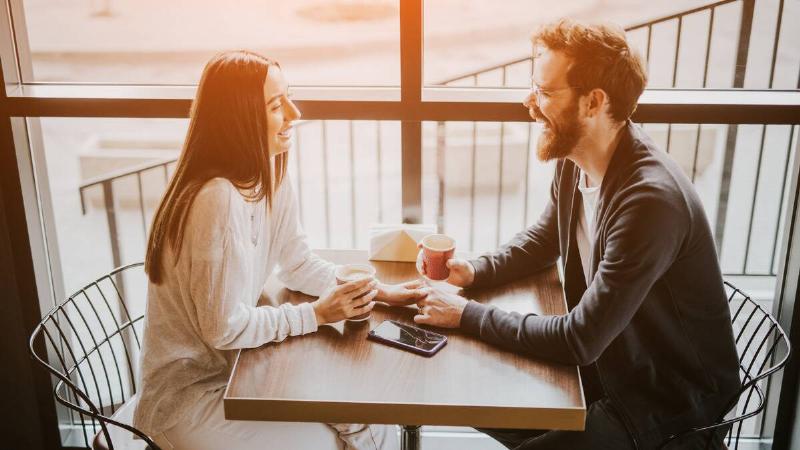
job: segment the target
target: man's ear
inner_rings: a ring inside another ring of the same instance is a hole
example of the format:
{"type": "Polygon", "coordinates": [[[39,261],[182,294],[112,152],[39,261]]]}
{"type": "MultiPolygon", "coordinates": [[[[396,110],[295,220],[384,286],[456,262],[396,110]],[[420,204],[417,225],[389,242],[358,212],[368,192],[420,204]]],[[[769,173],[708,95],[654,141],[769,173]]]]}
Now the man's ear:
{"type": "Polygon", "coordinates": [[[587,116],[591,117],[595,117],[600,114],[604,113],[608,105],[608,95],[602,89],[596,88],[587,93],[587,116]]]}

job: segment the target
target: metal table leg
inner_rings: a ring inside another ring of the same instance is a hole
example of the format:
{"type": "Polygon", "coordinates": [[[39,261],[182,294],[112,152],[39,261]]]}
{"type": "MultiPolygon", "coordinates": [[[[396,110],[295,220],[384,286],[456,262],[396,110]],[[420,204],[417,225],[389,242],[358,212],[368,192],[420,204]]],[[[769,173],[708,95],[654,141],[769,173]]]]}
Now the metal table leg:
{"type": "Polygon", "coordinates": [[[401,450],[421,450],[420,431],[420,426],[414,425],[403,425],[401,433],[401,450]]]}

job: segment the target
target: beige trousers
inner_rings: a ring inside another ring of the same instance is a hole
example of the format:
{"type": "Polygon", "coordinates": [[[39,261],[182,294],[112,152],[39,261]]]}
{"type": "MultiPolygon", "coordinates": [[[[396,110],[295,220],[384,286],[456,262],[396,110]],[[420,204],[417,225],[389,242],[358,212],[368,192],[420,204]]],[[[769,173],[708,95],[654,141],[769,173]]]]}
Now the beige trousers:
{"type": "Polygon", "coordinates": [[[399,450],[399,445],[396,426],[387,425],[334,424],[225,420],[223,408],[223,390],[203,400],[185,423],[180,423],[154,438],[157,444],[165,450],[257,450],[278,449],[282,450],[301,449],[388,450],[399,450]]]}

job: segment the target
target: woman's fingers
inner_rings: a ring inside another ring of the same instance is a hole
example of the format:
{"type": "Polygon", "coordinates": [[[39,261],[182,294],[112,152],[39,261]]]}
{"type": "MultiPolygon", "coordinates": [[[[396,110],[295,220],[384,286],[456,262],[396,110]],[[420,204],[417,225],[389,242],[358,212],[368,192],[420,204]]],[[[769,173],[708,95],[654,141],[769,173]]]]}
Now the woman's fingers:
{"type": "Polygon", "coordinates": [[[372,290],[376,290],[375,287],[377,283],[373,281],[373,282],[367,284],[355,290],[349,292],[345,294],[349,299],[353,299],[369,292],[372,290]]]}
{"type": "Polygon", "coordinates": [[[358,296],[371,289],[370,285],[374,286],[378,282],[373,278],[364,278],[354,281],[348,281],[347,283],[341,284],[336,288],[337,293],[343,295],[353,296],[358,296]]]}
{"type": "Polygon", "coordinates": [[[417,279],[415,280],[409,281],[402,284],[402,286],[406,288],[407,289],[416,289],[420,288],[424,286],[424,282],[421,280],[417,279]]]}
{"type": "Polygon", "coordinates": [[[369,303],[375,298],[378,292],[376,289],[370,291],[365,295],[361,297],[353,299],[352,304],[353,308],[360,308],[369,303]]]}
{"type": "Polygon", "coordinates": [[[348,317],[358,316],[364,314],[370,313],[373,310],[375,303],[373,300],[360,307],[354,308],[351,309],[348,315],[348,317]]]}

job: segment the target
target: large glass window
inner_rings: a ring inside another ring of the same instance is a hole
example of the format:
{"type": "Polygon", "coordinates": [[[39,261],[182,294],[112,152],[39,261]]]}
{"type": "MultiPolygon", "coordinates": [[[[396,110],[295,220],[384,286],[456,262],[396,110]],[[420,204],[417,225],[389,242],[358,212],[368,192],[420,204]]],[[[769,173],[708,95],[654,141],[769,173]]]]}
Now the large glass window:
{"type": "MultiPolygon", "coordinates": [[[[59,256],[64,292],[68,294],[80,288],[94,276],[107,272],[119,265],[142,261],[145,253],[147,233],[168,179],[172,174],[187,126],[187,119],[29,119],[29,129],[41,127],[43,148],[34,154],[39,177],[46,177],[49,185],[49,202],[52,206],[52,229],[56,230],[50,241],[59,256]]],[[[298,197],[301,218],[311,246],[317,248],[367,248],[371,223],[400,223],[400,168],[399,123],[390,121],[305,121],[297,125],[295,145],[290,152],[290,175],[298,197]]]]}
{"type": "MultiPolygon", "coordinates": [[[[304,92],[309,118],[298,125],[289,167],[300,205],[300,217],[312,248],[367,248],[371,223],[399,223],[404,218],[434,224],[457,240],[459,249],[482,253],[495,248],[537,220],[548,199],[554,164],[537,161],[535,149],[540,127],[517,113],[524,91],[487,89],[435,90],[446,101],[452,95],[462,102],[445,113],[427,95],[421,103],[395,89],[389,102],[383,90],[336,88],[400,85],[400,26],[415,30],[414,14],[400,16],[400,4],[423,7],[424,65],[404,71],[406,86],[419,86],[413,76],[421,75],[424,86],[527,87],[532,68],[530,34],[539,25],[559,17],[614,21],[626,28],[630,40],[649,62],[649,88],[798,89],[800,65],[800,2],[776,0],[702,0],[573,2],[450,0],[358,0],[238,1],[227,4],[209,1],[100,0],[77,4],[63,0],[11,0],[5,13],[13,15],[13,30],[3,35],[16,41],[15,53],[7,41],[0,46],[9,89],[16,97],[9,103],[12,116],[43,116],[12,120],[19,153],[31,157],[22,167],[27,200],[38,209],[29,213],[45,223],[33,257],[50,261],[50,270],[36,270],[53,295],[40,303],[46,307],[114,267],[144,259],[146,238],[156,206],[174,169],[187,126],[187,119],[116,117],[181,117],[175,105],[188,105],[184,89],[132,86],[119,90],[120,84],[195,85],[206,61],[220,50],[246,48],[279,59],[292,85],[319,85],[304,92]],[[351,94],[364,102],[343,103],[351,94]],[[75,84],[66,88],[53,86],[52,82],[75,84]]],[[[763,108],[785,126],[754,118],[756,125],[724,124],[746,96],[722,92],[719,97],[731,105],[706,109],[701,105],[655,105],[657,110],[699,115],[701,124],[683,124],[677,115],[673,123],[645,124],[643,129],[679,164],[694,183],[712,226],[724,275],[770,311],[777,294],[779,269],[786,258],[783,227],[792,211],[790,185],[800,134],[797,119],[783,119],[781,106],[763,108]]],[[[413,66],[418,35],[403,34],[413,66]]],[[[762,431],[761,417],[748,421],[747,434],[757,436],[762,431]]]]}
{"type": "Polygon", "coordinates": [[[634,46],[648,62],[650,88],[680,87],[685,88],[713,87],[717,88],[744,87],[735,82],[737,64],[745,76],[744,88],[796,88],[800,36],[796,27],[778,26],[800,12],[800,6],[793,2],[758,1],[752,11],[747,10],[743,1],[713,2],[695,0],[640,2],[625,0],[547,4],[521,0],[502,3],[501,9],[497,3],[474,1],[425,2],[425,85],[498,87],[528,87],[531,70],[531,33],[541,25],[561,17],[611,21],[624,27],[634,46]],[[741,33],[740,24],[745,17],[752,17],[752,33],[741,33]],[[740,46],[748,51],[747,61],[736,61],[740,46]]]}
{"type": "MultiPolygon", "coordinates": [[[[702,202],[717,243],[723,273],[734,281],[744,280],[741,288],[751,291],[769,306],[772,300],[782,234],[790,182],[788,171],[793,163],[798,136],[798,127],[778,125],[668,124],[645,124],[643,128],[651,138],[675,160],[692,180],[702,202]]],[[[463,250],[479,252],[491,250],[504,243],[520,230],[535,223],[549,198],[553,162],[542,163],[537,159],[535,151],[540,129],[538,124],[511,122],[425,122],[423,130],[423,220],[427,223],[437,223],[443,232],[453,235],[463,250]]]]}
{"type": "Polygon", "coordinates": [[[225,3],[212,1],[100,0],[77,3],[65,0],[23,0],[33,78],[25,81],[50,82],[89,82],[155,84],[195,84],[207,60],[216,52],[233,49],[249,49],[277,59],[289,73],[293,84],[312,85],[399,85],[399,4],[397,0],[352,0],[238,1],[225,3]]]}

